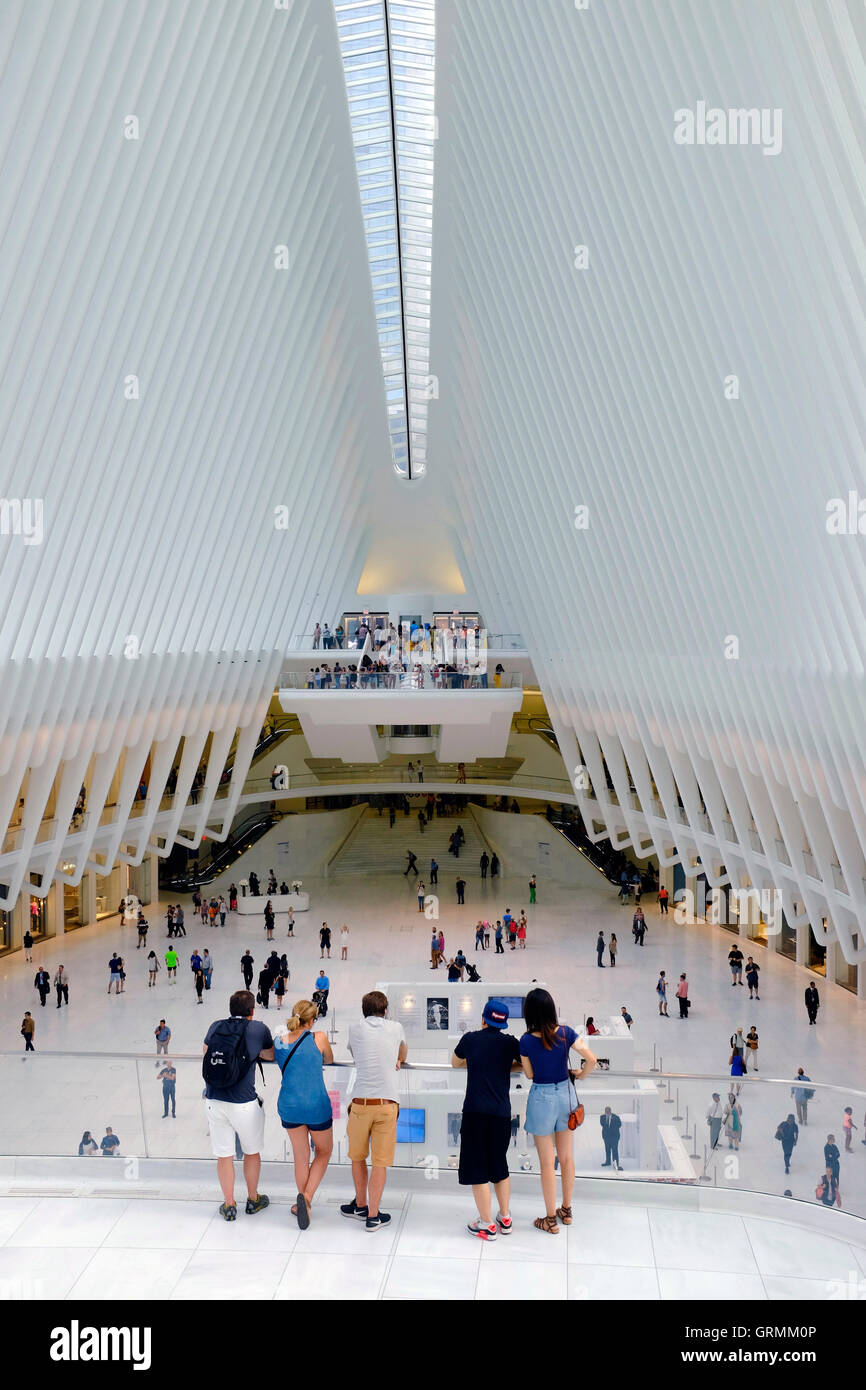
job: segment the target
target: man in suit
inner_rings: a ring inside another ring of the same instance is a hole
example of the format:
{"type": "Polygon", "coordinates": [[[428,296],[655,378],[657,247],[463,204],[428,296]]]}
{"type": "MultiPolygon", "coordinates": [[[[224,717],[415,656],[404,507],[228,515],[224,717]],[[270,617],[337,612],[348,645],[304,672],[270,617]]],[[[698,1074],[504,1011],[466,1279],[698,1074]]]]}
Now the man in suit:
{"type": "Polygon", "coordinates": [[[621,1120],[619,1116],[613,1113],[608,1105],[600,1119],[603,1140],[605,1148],[605,1161],[603,1167],[612,1166],[618,1170],[619,1164],[618,1146],[621,1128],[621,1120]]]}
{"type": "Polygon", "coordinates": [[[604,933],[600,931],[596,942],[597,964],[598,968],[604,968],[603,957],[605,946],[604,933]]]}
{"type": "Polygon", "coordinates": [[[811,983],[805,991],[805,1003],[809,1019],[810,1025],[815,1024],[820,1003],[818,991],[814,983],[811,983]]]}

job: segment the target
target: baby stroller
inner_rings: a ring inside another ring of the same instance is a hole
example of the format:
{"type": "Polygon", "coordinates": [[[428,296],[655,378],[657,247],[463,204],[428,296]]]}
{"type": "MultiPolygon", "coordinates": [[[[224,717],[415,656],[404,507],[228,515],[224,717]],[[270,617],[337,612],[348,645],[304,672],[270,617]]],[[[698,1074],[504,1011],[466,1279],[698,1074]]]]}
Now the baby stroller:
{"type": "Polygon", "coordinates": [[[319,1017],[325,1017],[328,1011],[327,998],[327,991],[321,991],[317,990],[312,992],[312,1001],[318,1006],[319,1017]]]}
{"type": "Polygon", "coordinates": [[[467,963],[466,970],[468,981],[475,983],[480,982],[481,978],[476,967],[471,963],[467,963]]]}

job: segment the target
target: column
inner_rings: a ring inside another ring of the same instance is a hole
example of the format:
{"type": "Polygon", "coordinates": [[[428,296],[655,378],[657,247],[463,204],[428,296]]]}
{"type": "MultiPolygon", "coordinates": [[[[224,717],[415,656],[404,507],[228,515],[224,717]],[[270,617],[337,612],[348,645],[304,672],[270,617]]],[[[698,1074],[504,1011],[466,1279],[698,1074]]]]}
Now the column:
{"type": "Polygon", "coordinates": [[[82,926],[94,924],[97,918],[96,889],[96,876],[93,870],[85,872],[82,876],[80,887],[80,909],[82,926]]]}

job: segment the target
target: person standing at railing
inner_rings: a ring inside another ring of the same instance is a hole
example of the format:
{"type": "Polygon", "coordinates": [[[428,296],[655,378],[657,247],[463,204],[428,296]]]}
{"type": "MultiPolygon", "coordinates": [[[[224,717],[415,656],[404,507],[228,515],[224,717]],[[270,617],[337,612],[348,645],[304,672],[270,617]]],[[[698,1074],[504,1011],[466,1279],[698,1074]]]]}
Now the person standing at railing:
{"type": "Polygon", "coordinates": [[[507,1157],[513,1130],[510,1096],[510,1073],[521,1069],[518,1039],[505,1032],[509,1019],[509,1010],[502,1000],[490,999],[483,1009],[481,1030],[464,1033],[452,1054],[452,1066],[467,1068],[467,1081],[460,1128],[459,1184],[471,1186],[479,1218],[467,1224],[470,1234],[487,1242],[511,1233],[510,1198],[510,1180],[507,1157]],[[492,1182],[499,1209],[496,1221],[492,1220],[490,1192],[492,1182]]]}
{"type": "Polygon", "coordinates": [[[333,1055],[326,1033],[312,1030],[319,1013],[316,1004],[306,1000],[296,1002],[284,1028],[274,1035],[274,1056],[283,1074],[277,1108],[283,1128],[287,1131],[292,1148],[297,1198],[292,1210],[302,1231],[309,1227],[312,1200],[326,1170],[333,1148],[333,1125],[332,1106],[324,1082],[323,1065],[333,1063],[333,1055]],[[316,1153],[311,1164],[310,1159],[311,1142],[316,1153]]]}
{"type": "Polygon", "coordinates": [[[362,998],[363,1019],[349,1027],[348,1046],[355,1063],[356,1080],[349,1109],[347,1136],[355,1190],[355,1197],[340,1208],[342,1216],[364,1220],[366,1230],[371,1233],[390,1223],[391,1215],[379,1209],[389,1167],[393,1165],[399,1107],[397,1073],[406,1059],[408,1050],[404,1030],[399,1021],[386,1019],[388,999],[381,991],[371,991],[362,998]],[[368,1154],[372,1171],[368,1174],[368,1154]]]}
{"type": "Polygon", "coordinates": [[[706,1113],[706,1118],[710,1133],[710,1147],[714,1150],[717,1146],[723,1121],[723,1111],[719,1093],[712,1093],[712,1102],[706,1113]]]}
{"type": "Polygon", "coordinates": [[[321,625],[317,622],[315,626],[313,634],[312,647],[315,651],[319,649],[321,640],[321,625]]]}
{"type": "Polygon", "coordinates": [[[334,638],[337,649],[342,649],[345,632],[342,623],[338,623],[334,631],[334,638]]]}

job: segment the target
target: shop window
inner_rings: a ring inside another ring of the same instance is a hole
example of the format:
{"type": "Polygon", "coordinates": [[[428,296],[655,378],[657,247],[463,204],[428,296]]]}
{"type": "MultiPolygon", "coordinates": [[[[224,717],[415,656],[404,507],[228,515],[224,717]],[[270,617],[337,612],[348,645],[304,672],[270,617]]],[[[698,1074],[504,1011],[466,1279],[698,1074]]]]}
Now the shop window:
{"type": "Polygon", "coordinates": [[[808,967],[816,973],[826,976],[826,947],[816,940],[810,923],[808,943],[808,967]]]}
{"type": "MultiPolygon", "coordinates": [[[[836,954],[836,967],[835,980],[838,985],[856,994],[858,986],[858,968],[856,964],[852,965],[845,961],[841,948],[837,947],[836,954]]],[[[859,948],[859,942],[857,934],[853,934],[852,941],[855,951],[859,948]]]]}
{"type": "Polygon", "coordinates": [[[796,960],[796,947],[797,937],[796,930],[790,926],[783,911],[782,918],[782,929],[780,934],[779,953],[792,960],[796,960]]]}
{"type": "Polygon", "coordinates": [[[46,936],[47,926],[47,906],[46,899],[30,895],[29,909],[30,931],[34,938],[46,936]]]}
{"type": "Polygon", "coordinates": [[[63,890],[64,931],[69,931],[81,926],[81,898],[80,885],[71,885],[64,882],[63,890]]]}
{"type": "Polygon", "coordinates": [[[0,910],[0,952],[9,951],[11,944],[12,926],[11,913],[5,910],[0,910]]]}

